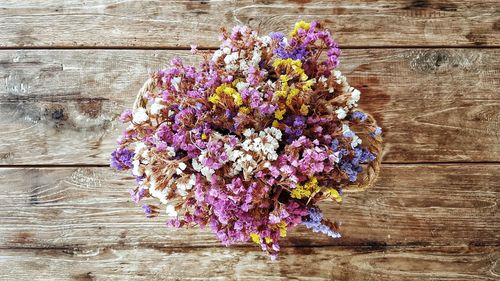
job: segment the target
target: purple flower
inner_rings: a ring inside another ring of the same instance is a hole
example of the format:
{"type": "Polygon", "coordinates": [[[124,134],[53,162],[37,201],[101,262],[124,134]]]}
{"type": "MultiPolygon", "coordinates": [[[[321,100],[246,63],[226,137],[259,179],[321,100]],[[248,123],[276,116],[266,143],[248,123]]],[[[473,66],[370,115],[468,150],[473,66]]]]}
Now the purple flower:
{"type": "Polygon", "coordinates": [[[132,110],[130,109],[126,109],[128,110],[123,111],[119,118],[120,121],[124,123],[127,122],[131,121],[132,119],[132,110]]]}
{"type": "Polygon", "coordinates": [[[339,140],[337,139],[333,139],[330,145],[330,147],[331,147],[333,151],[337,151],[339,144],[339,140]]]}
{"type": "Polygon", "coordinates": [[[341,170],[345,172],[347,175],[349,179],[349,181],[354,182],[357,180],[357,175],[363,170],[361,166],[353,164],[352,162],[346,160],[342,160],[340,164],[340,166],[341,170]]]}
{"type": "Polygon", "coordinates": [[[112,152],[110,166],[115,169],[118,170],[126,170],[132,168],[132,159],[134,156],[134,152],[124,147],[121,147],[112,152]]]}
{"type": "Polygon", "coordinates": [[[370,133],[370,136],[375,137],[381,134],[382,133],[382,129],[380,127],[376,127],[374,131],[370,133]]]}
{"type": "Polygon", "coordinates": [[[314,232],[319,232],[327,235],[333,238],[340,238],[341,236],[339,233],[331,229],[331,228],[324,224],[322,222],[323,215],[319,209],[320,208],[313,207],[308,209],[309,212],[307,218],[301,223],[303,224],[314,232]]]}
{"type": "Polygon", "coordinates": [[[153,210],[151,206],[147,204],[143,204],[145,205],[142,205],[142,208],[147,215],[151,215],[153,212],[153,210]]]}
{"type": "Polygon", "coordinates": [[[364,121],[367,119],[367,115],[364,113],[360,111],[356,111],[351,115],[353,116],[351,116],[353,120],[358,120],[363,122],[364,121]]]}
{"type": "Polygon", "coordinates": [[[285,36],[284,33],[280,32],[272,32],[268,34],[270,35],[269,36],[273,39],[275,40],[282,41],[285,36]]]}
{"type": "Polygon", "coordinates": [[[132,201],[137,204],[141,199],[145,197],[147,190],[148,189],[143,189],[141,188],[137,190],[132,189],[129,191],[131,196],[132,201]]]}

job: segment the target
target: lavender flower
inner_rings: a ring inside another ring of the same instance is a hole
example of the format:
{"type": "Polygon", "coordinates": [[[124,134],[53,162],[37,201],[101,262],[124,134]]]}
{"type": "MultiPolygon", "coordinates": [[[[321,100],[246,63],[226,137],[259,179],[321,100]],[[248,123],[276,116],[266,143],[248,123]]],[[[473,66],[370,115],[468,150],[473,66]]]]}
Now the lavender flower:
{"type": "Polygon", "coordinates": [[[329,227],[326,225],[322,223],[323,219],[323,215],[319,209],[317,208],[311,208],[307,211],[309,211],[308,216],[302,223],[304,225],[308,228],[312,230],[314,232],[319,232],[327,235],[333,238],[340,238],[341,236],[339,233],[333,230],[329,227]]]}
{"type": "Polygon", "coordinates": [[[354,120],[365,121],[367,118],[366,114],[360,111],[355,111],[351,116],[352,119],[354,120]]]}
{"type": "Polygon", "coordinates": [[[126,148],[121,148],[121,147],[117,149],[111,154],[111,164],[110,162],[111,167],[117,170],[126,170],[132,168],[132,159],[134,155],[134,152],[126,148]]]}

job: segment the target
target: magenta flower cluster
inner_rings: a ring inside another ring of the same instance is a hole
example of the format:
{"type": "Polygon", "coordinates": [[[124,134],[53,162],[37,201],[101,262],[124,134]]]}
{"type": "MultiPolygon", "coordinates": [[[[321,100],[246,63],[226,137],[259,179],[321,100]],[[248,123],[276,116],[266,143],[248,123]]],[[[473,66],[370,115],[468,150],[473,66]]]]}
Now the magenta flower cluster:
{"type": "Polygon", "coordinates": [[[301,224],[315,232],[320,232],[335,238],[340,237],[337,225],[324,217],[318,206],[318,202],[325,200],[341,203],[343,191],[359,183],[363,173],[363,164],[374,162],[379,151],[373,147],[381,142],[381,131],[371,116],[357,109],[360,92],[348,84],[346,79],[338,70],[340,50],[328,31],[317,22],[307,23],[297,22],[288,39],[283,33],[276,32],[262,36],[245,26],[237,26],[230,32],[222,30],[220,48],[214,51],[198,51],[194,46],[192,52],[201,56],[200,67],[185,65],[179,58],[173,59],[169,68],[156,71],[140,93],[132,109],[125,110],[119,119],[128,125],[118,140],[119,147],[111,154],[111,166],[118,170],[130,170],[138,185],[130,191],[132,199],[136,204],[146,198],[155,198],[157,203],[143,203],[142,208],[149,218],[165,212],[168,217],[167,227],[208,227],[225,246],[251,240],[275,258],[280,250],[280,240],[294,227],[301,224]]]}

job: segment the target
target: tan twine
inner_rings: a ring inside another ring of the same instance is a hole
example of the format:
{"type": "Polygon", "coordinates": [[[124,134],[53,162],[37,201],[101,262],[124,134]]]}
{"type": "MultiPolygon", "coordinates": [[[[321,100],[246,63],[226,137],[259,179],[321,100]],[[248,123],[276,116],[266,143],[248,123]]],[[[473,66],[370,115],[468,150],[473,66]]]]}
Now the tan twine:
{"type": "MultiPolygon", "coordinates": [[[[376,159],[368,164],[367,164],[363,174],[359,175],[357,183],[349,185],[344,188],[344,192],[349,193],[361,192],[366,190],[374,185],[379,175],[382,157],[382,137],[378,136],[374,138],[370,137],[369,134],[377,125],[376,121],[370,114],[363,112],[367,115],[367,119],[362,123],[367,124],[360,128],[361,132],[357,132],[362,140],[363,144],[367,144],[368,150],[376,154],[376,159]]],[[[134,102],[133,107],[134,111],[141,107],[146,108],[147,101],[144,97],[147,92],[152,92],[156,86],[156,80],[154,77],[150,77],[143,85],[139,91],[134,102]]]]}

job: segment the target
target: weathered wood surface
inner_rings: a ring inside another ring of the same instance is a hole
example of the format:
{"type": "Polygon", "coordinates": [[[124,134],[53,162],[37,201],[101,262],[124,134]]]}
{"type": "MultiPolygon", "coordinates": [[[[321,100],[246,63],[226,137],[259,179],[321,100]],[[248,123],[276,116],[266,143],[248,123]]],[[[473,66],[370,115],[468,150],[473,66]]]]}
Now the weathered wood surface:
{"type": "Polygon", "coordinates": [[[500,215],[498,211],[500,188],[500,21],[499,0],[384,0],[380,1],[250,0],[155,1],[125,0],[56,1],[2,0],[0,8],[0,280],[291,280],[498,280],[500,276],[500,215]],[[298,19],[323,20],[343,49],[341,70],[347,74],[351,84],[362,91],[361,107],[374,114],[384,130],[384,161],[381,176],[375,187],[364,193],[346,195],[343,205],[323,203],[326,216],[343,222],[343,238],[334,240],[299,227],[283,240],[279,261],[272,262],[255,245],[247,244],[229,248],[223,248],[208,230],[171,230],[164,227],[164,217],[147,220],[139,207],[129,200],[127,191],[133,184],[132,178],[103,167],[87,167],[107,164],[109,155],[122,128],[117,119],[120,112],[131,105],[135,93],[147,77],[147,70],[162,67],[174,56],[182,56],[187,63],[197,62],[188,55],[189,44],[197,44],[202,48],[216,48],[219,27],[247,24],[265,34],[271,31],[288,31],[298,19]]]}
{"type": "MultiPolygon", "coordinates": [[[[282,243],[287,246],[364,245],[376,246],[395,245],[409,246],[454,245],[496,245],[500,239],[500,217],[498,210],[500,195],[500,164],[436,165],[407,165],[385,164],[376,187],[364,193],[345,195],[344,204],[324,203],[325,216],[343,222],[342,231],[344,237],[340,239],[331,239],[322,235],[310,235],[310,231],[302,227],[296,228],[282,243]]],[[[150,220],[146,219],[140,207],[130,202],[127,190],[133,186],[133,179],[129,176],[114,173],[105,167],[99,168],[0,168],[0,220],[2,224],[0,231],[0,248],[108,247],[113,246],[185,247],[216,246],[220,244],[208,230],[171,230],[164,227],[165,216],[150,220]]]]}
{"type": "MultiPolygon", "coordinates": [[[[120,112],[131,105],[136,92],[147,78],[147,70],[162,67],[174,56],[184,57],[187,63],[198,63],[184,51],[124,50],[5,50],[0,52],[0,105],[0,164],[107,164],[109,155],[115,144],[115,140],[124,126],[117,121],[120,112]]],[[[500,101],[498,93],[500,68],[500,49],[376,49],[372,50],[344,50],[342,69],[348,75],[350,83],[362,91],[361,106],[374,114],[385,132],[384,162],[500,161],[500,101]]]]}
{"type": "Polygon", "coordinates": [[[28,251],[20,249],[12,249],[0,250],[0,266],[2,270],[1,280],[32,280],[35,275],[37,280],[208,280],[354,280],[358,281],[373,280],[497,280],[500,274],[500,247],[434,247],[392,248],[376,249],[361,247],[320,247],[318,248],[285,248],[277,261],[273,262],[258,252],[247,248],[156,249],[152,248],[125,249],[105,248],[67,250],[57,249],[28,251]]]}
{"type": "Polygon", "coordinates": [[[97,0],[85,1],[76,0],[55,1],[3,0],[0,4],[0,47],[143,47],[147,48],[186,47],[193,43],[203,47],[217,47],[217,35],[221,26],[231,27],[237,24],[249,25],[265,34],[271,31],[288,31],[297,20],[324,20],[342,47],[367,46],[478,46],[498,46],[500,42],[500,16],[498,0],[442,1],[435,0],[333,1],[316,1],[306,0],[284,1],[251,0],[187,1],[97,0]]]}

